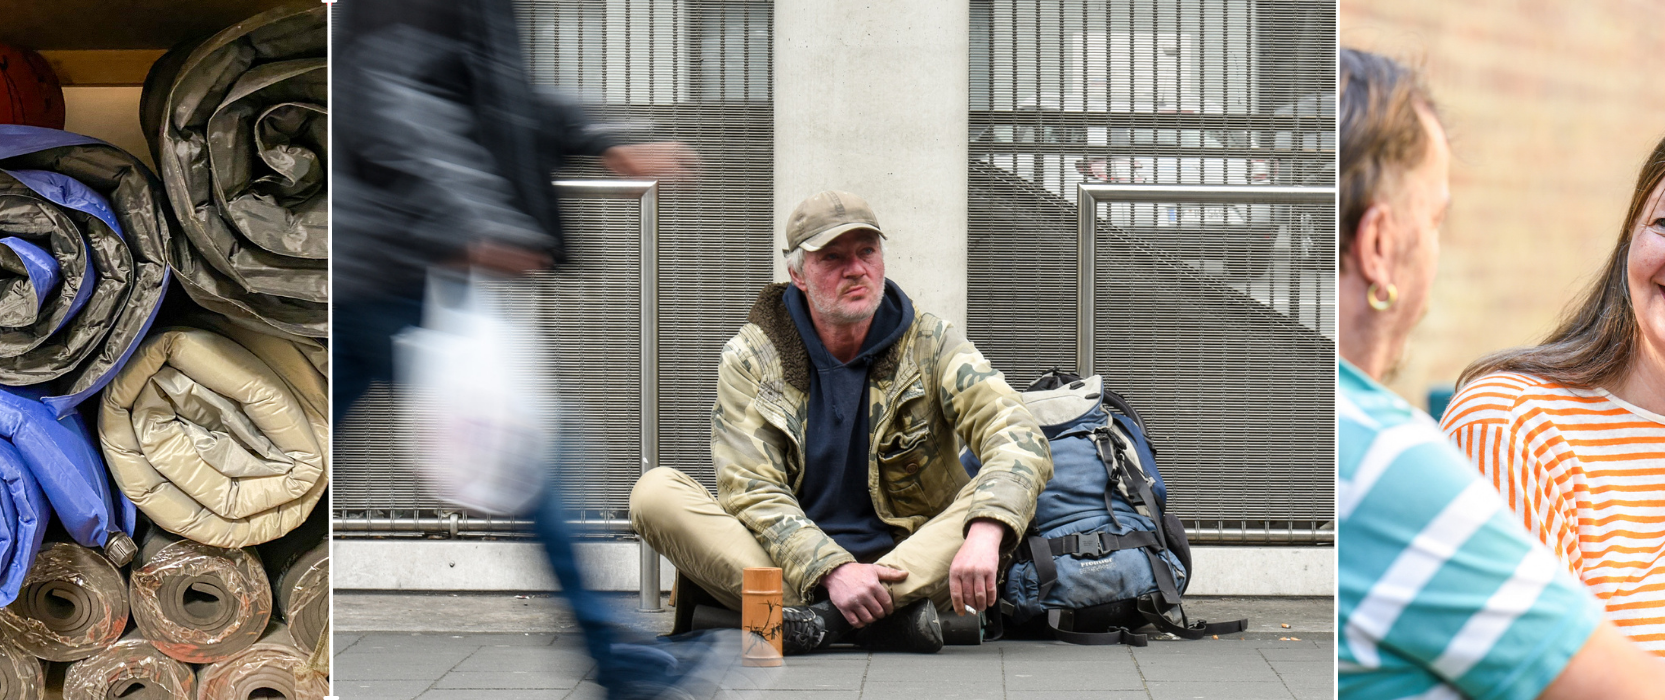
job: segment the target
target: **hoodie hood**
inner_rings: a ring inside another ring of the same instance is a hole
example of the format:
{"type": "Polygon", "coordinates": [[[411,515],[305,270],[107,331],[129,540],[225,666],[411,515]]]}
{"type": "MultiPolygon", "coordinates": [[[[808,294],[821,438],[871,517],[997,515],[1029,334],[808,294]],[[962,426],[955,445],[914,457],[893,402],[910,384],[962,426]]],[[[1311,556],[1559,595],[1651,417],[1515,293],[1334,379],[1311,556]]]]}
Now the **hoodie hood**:
{"type": "Polygon", "coordinates": [[[831,355],[819,338],[810,315],[806,296],[794,286],[789,285],[785,291],[783,301],[808,355],[812,367],[820,370],[866,365],[884,353],[902,337],[914,320],[914,311],[911,301],[893,281],[885,279],[884,295],[873,317],[865,339],[858,354],[848,362],[841,362],[831,355]]]}

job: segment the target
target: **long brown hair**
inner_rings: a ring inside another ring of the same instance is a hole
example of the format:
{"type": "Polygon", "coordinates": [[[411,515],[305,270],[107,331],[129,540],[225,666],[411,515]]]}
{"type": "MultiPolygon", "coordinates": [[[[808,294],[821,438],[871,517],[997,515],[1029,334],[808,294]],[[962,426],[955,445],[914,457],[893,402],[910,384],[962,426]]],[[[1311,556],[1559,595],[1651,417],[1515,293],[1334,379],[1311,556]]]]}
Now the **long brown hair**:
{"type": "Polygon", "coordinates": [[[1653,192],[1665,178],[1665,139],[1661,139],[1643,165],[1615,248],[1601,274],[1563,316],[1558,328],[1536,347],[1510,349],[1489,355],[1470,365],[1460,376],[1459,387],[1485,375],[1500,372],[1521,372],[1574,387],[1589,388],[1609,383],[1624,376],[1635,354],[1640,330],[1628,288],[1627,265],[1633,233],[1653,192]]]}

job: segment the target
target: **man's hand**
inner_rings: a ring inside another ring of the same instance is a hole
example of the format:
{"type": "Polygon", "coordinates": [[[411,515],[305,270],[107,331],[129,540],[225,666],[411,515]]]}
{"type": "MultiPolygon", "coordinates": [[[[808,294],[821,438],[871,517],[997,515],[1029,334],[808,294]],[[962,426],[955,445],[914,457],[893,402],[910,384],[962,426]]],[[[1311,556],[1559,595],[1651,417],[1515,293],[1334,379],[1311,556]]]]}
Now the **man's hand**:
{"type": "Polygon", "coordinates": [[[831,601],[853,627],[861,628],[893,613],[892,600],[888,590],[883,584],[904,581],[909,572],[884,566],[851,562],[836,567],[824,577],[822,583],[827,590],[831,601]]]}
{"type": "Polygon", "coordinates": [[[949,578],[952,605],[956,615],[964,615],[966,606],[979,611],[991,606],[999,597],[996,587],[999,550],[1006,527],[994,520],[979,519],[971,523],[962,546],[951,563],[949,578]]]}
{"type": "Polygon", "coordinates": [[[699,160],[694,151],[685,144],[678,142],[655,142],[650,143],[615,146],[604,151],[601,156],[603,164],[612,171],[624,176],[668,180],[682,179],[690,176],[699,169],[699,160]]]}

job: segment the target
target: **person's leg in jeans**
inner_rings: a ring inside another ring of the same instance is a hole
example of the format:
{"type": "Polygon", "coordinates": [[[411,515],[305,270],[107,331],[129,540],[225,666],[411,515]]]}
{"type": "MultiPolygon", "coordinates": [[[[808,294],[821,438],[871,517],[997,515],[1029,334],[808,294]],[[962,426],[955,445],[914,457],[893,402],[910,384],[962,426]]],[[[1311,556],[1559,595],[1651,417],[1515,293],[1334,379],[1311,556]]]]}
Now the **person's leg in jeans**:
{"type": "Polygon", "coordinates": [[[339,301],[334,304],[331,344],[332,425],[340,426],[354,405],[368,390],[373,381],[392,381],[394,371],[392,337],[407,327],[420,325],[423,304],[419,298],[385,298],[365,301],[339,301]]]}
{"type": "Polygon", "coordinates": [[[546,479],[544,491],[533,514],[535,533],[544,547],[547,558],[565,597],[583,632],[587,649],[601,668],[599,679],[604,686],[611,687],[614,680],[611,647],[617,636],[613,618],[600,594],[586,587],[576,561],[572,531],[567,522],[567,510],[563,501],[559,474],[561,467],[574,457],[568,450],[569,445],[581,443],[562,429],[557,431],[553,450],[555,467],[546,479]]]}
{"type": "MultiPolygon", "coordinates": [[[[664,651],[637,644],[619,645],[621,635],[617,620],[602,595],[586,586],[576,559],[573,532],[569,524],[560,477],[566,465],[583,462],[583,455],[574,451],[588,442],[571,431],[572,423],[557,415],[557,429],[552,447],[553,467],[545,480],[546,485],[533,514],[535,533],[544,547],[546,556],[567,601],[583,633],[587,650],[598,666],[597,681],[608,690],[611,698],[636,697],[642,689],[674,685],[676,681],[673,668],[679,661],[664,651]]],[[[649,697],[657,692],[647,691],[649,697]]]]}

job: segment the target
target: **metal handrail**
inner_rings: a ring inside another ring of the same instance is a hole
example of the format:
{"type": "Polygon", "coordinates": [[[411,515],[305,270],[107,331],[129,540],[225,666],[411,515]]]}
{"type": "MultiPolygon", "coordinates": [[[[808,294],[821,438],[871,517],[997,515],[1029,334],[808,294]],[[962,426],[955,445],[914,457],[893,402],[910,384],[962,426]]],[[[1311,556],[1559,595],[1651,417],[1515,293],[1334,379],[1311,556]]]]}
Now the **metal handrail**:
{"type": "Polygon", "coordinates": [[[1226,204],[1322,204],[1334,202],[1337,190],[1333,187],[1310,187],[1243,185],[1193,185],[1080,183],[1077,190],[1078,198],[1077,343],[1076,372],[1085,377],[1096,373],[1093,343],[1096,334],[1094,315],[1095,309],[1094,288],[1095,284],[1097,207],[1098,203],[1147,203],[1200,202],[1226,204]]]}
{"type": "MultiPolygon", "coordinates": [[[[640,434],[641,474],[659,466],[658,426],[658,359],[657,348],[658,322],[657,306],[658,286],[658,182],[654,180],[608,180],[555,180],[554,185],[559,195],[576,198],[637,199],[639,205],[640,273],[641,388],[640,409],[641,429],[640,434]]],[[[640,543],[640,570],[639,611],[662,612],[659,588],[659,555],[643,539],[640,543]]]]}

